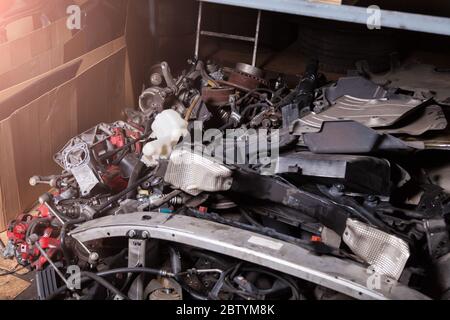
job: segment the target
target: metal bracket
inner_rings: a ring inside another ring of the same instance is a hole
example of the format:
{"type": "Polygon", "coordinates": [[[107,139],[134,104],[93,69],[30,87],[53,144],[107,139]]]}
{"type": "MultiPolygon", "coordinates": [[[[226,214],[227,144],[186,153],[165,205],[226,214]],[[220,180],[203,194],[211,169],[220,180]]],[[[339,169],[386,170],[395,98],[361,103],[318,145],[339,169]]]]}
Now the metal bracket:
{"type": "MultiPolygon", "coordinates": [[[[137,267],[145,267],[147,240],[129,238],[128,263],[128,267],[132,268],[137,267]]],[[[144,296],[144,275],[139,275],[132,285],[129,291],[128,295],[130,299],[135,300],[143,300],[144,296]]]]}
{"type": "Polygon", "coordinates": [[[372,275],[368,273],[366,267],[355,262],[341,259],[331,256],[316,256],[307,250],[292,244],[244,230],[220,224],[213,222],[185,216],[175,215],[168,219],[166,214],[151,212],[143,212],[124,215],[109,216],[93,220],[85,223],[69,233],[75,239],[84,242],[107,238],[128,236],[130,230],[144,230],[151,234],[151,238],[161,240],[179,243],[215,252],[253,263],[315,283],[358,299],[373,299],[377,300],[394,299],[429,299],[422,294],[395,281],[382,277],[380,290],[375,290],[367,287],[367,282],[372,275]]]}

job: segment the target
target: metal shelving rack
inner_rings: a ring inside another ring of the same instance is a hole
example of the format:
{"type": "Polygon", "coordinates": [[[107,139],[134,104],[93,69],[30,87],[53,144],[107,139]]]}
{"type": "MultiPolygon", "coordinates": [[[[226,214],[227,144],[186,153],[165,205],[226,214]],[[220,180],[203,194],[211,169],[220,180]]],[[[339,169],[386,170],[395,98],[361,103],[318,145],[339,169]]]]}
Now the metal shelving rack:
{"type": "Polygon", "coordinates": [[[203,12],[203,1],[199,1],[199,8],[197,26],[196,39],[195,52],[195,56],[197,59],[199,55],[200,45],[200,37],[203,36],[214,37],[218,38],[227,39],[237,40],[251,42],[253,45],[252,66],[256,67],[257,56],[258,50],[259,36],[261,21],[261,10],[258,10],[257,14],[256,25],[256,31],[254,37],[249,37],[238,35],[228,34],[202,30],[203,12]]]}
{"type": "MultiPolygon", "coordinates": [[[[308,0],[200,0],[205,2],[249,8],[260,10],[277,12],[298,15],[363,24],[367,24],[368,15],[367,8],[348,5],[339,5],[316,2],[308,0]]],[[[450,36],[450,18],[403,12],[386,10],[381,10],[381,27],[407,30],[421,32],[450,36]]]]}

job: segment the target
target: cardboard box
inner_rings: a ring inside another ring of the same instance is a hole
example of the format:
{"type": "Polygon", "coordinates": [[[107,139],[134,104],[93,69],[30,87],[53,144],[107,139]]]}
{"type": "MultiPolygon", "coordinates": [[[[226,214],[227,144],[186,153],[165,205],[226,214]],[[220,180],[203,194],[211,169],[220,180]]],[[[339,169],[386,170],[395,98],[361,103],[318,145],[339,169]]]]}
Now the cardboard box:
{"type": "MultiPolygon", "coordinates": [[[[81,30],[75,30],[72,32],[66,28],[66,24],[67,18],[65,17],[54,23],[50,26],[28,34],[17,41],[12,41],[6,44],[0,46],[0,54],[7,57],[4,61],[0,61],[0,91],[21,83],[49,71],[83,55],[87,52],[106,44],[116,38],[125,34],[125,19],[116,19],[113,28],[101,26],[101,22],[91,21],[87,25],[83,25],[81,30]],[[45,40],[43,44],[35,44],[36,40],[41,38],[45,40]],[[12,59],[16,54],[19,58],[12,59]]],[[[81,7],[85,7],[89,1],[80,2],[81,7]]],[[[94,15],[91,20],[95,18],[98,13],[99,9],[91,14],[94,15]]],[[[126,18],[126,12],[121,15],[126,18]]]]}
{"type": "Polygon", "coordinates": [[[8,41],[12,41],[18,39],[27,34],[35,30],[35,24],[34,17],[32,16],[28,16],[13,22],[9,24],[5,27],[6,34],[6,38],[8,41]]]}
{"type": "Polygon", "coordinates": [[[15,111],[56,87],[70,80],[94,65],[101,59],[111,54],[122,47],[126,46],[125,38],[121,37],[80,57],[48,72],[2,91],[0,91],[0,121],[11,115],[15,111]]]}
{"type": "Polygon", "coordinates": [[[4,91],[0,93],[0,230],[4,229],[9,221],[19,213],[27,209],[47,188],[32,188],[27,181],[35,174],[43,175],[52,174],[60,170],[52,160],[53,155],[60,150],[70,138],[100,122],[111,122],[121,117],[121,111],[125,105],[125,86],[127,67],[127,58],[125,41],[122,37],[46,74],[4,91]]]}
{"type": "Polygon", "coordinates": [[[40,55],[54,48],[62,46],[73,37],[74,32],[70,30],[66,27],[67,18],[65,17],[53,23],[47,27],[36,30],[25,36],[20,38],[0,45],[0,74],[5,73],[26,63],[40,55]]]}
{"type": "MultiPolygon", "coordinates": [[[[70,138],[101,122],[111,122],[122,118],[122,110],[127,107],[134,107],[145,79],[147,69],[150,65],[151,44],[148,27],[148,10],[143,10],[141,1],[128,1],[126,13],[127,18],[122,27],[115,28],[110,35],[102,31],[101,37],[95,36],[93,40],[87,30],[82,30],[64,42],[59,42],[59,47],[64,47],[64,61],[73,60],[36,77],[0,91],[0,230],[4,229],[9,221],[32,206],[39,195],[47,191],[47,187],[30,187],[28,181],[31,176],[53,174],[62,171],[53,161],[54,154],[60,150],[70,138]],[[108,43],[77,58],[81,54],[106,41],[108,43]],[[108,40],[118,33],[124,35],[112,41],[108,40]]],[[[51,59],[51,49],[46,45],[40,49],[30,46],[30,50],[40,53],[28,56],[28,63],[34,59],[51,59]]],[[[14,68],[25,70],[26,66],[23,64],[14,68]]]]}

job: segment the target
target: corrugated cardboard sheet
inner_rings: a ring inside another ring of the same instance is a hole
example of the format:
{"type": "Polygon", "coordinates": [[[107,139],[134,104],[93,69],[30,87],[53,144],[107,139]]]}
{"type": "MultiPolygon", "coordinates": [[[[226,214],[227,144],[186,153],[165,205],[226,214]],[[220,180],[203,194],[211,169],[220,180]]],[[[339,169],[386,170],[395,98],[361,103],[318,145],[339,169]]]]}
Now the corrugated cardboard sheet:
{"type": "Polygon", "coordinates": [[[15,111],[19,108],[31,102],[50,90],[72,79],[78,74],[82,73],[115,51],[125,46],[125,40],[123,36],[113,41],[84,55],[79,58],[69,62],[44,74],[2,91],[0,91],[0,121],[11,115],[15,111]]]}
{"type": "Polygon", "coordinates": [[[46,27],[36,30],[28,35],[12,41],[0,45],[0,75],[19,67],[33,59],[55,48],[63,46],[66,42],[72,38],[73,32],[66,27],[67,18],[63,18],[46,27]]]}
{"type": "MultiPolygon", "coordinates": [[[[82,25],[82,30],[75,30],[71,31],[66,27],[67,17],[62,18],[49,26],[35,31],[19,39],[0,45],[0,57],[6,57],[0,60],[0,91],[18,84],[49,71],[79,57],[87,52],[107,43],[124,34],[125,21],[119,19],[114,21],[114,27],[101,25],[103,21],[95,21],[96,14],[102,10],[98,10],[92,13],[93,16],[87,25],[82,25]]],[[[89,1],[80,2],[83,8],[89,1]]],[[[126,1],[121,0],[124,6],[126,1]]],[[[122,13],[124,19],[126,14],[122,13]]]]}

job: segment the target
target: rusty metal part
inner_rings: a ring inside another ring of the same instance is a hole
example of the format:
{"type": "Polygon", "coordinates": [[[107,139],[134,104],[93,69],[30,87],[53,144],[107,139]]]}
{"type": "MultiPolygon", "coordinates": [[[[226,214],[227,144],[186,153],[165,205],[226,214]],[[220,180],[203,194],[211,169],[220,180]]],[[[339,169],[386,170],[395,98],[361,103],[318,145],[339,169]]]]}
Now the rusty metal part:
{"type": "Polygon", "coordinates": [[[235,69],[238,73],[239,72],[252,76],[253,76],[257,78],[264,78],[265,74],[263,70],[254,66],[243,63],[237,63],[235,69]]]}
{"type": "Polygon", "coordinates": [[[250,91],[262,86],[267,86],[268,84],[264,79],[264,72],[263,70],[247,64],[243,63],[238,63],[234,69],[228,70],[229,75],[228,77],[228,81],[221,83],[227,85],[232,86],[242,91],[250,91]]]}
{"type": "Polygon", "coordinates": [[[235,70],[233,70],[232,72],[231,70],[228,80],[228,82],[237,88],[243,88],[248,91],[253,90],[261,86],[267,86],[267,82],[263,79],[262,78],[235,70]]]}
{"type": "Polygon", "coordinates": [[[216,88],[208,87],[204,87],[202,90],[202,98],[205,103],[212,106],[219,106],[217,107],[223,106],[229,103],[229,97],[234,94],[236,89],[232,87],[216,88]]]}

